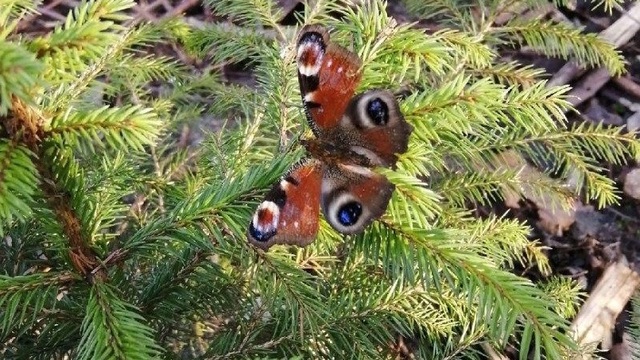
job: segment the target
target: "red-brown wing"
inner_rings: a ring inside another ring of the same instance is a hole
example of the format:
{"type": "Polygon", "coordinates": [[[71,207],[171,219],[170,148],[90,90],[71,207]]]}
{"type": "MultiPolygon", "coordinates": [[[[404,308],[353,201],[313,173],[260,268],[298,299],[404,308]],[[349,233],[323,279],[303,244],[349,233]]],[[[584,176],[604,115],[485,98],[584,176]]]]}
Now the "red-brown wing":
{"type": "Polygon", "coordinates": [[[325,217],[331,226],[338,231],[345,234],[354,234],[362,232],[371,222],[384,214],[394,190],[394,185],[383,176],[363,167],[346,165],[342,165],[338,168],[327,171],[322,184],[322,209],[325,217]]]}
{"type": "Polygon", "coordinates": [[[247,235],[250,243],[264,250],[268,250],[273,244],[288,244],[302,246],[306,246],[314,240],[318,231],[321,186],[323,167],[319,161],[311,160],[295,167],[276,184],[272,188],[254,214],[250,224],[247,235]]]}
{"type": "Polygon", "coordinates": [[[371,90],[355,96],[349,103],[338,129],[338,133],[347,134],[344,141],[348,143],[352,150],[368,157],[372,165],[394,167],[397,160],[397,154],[401,154],[407,151],[409,139],[413,127],[406,122],[399,108],[399,104],[391,92],[384,90],[371,90]]]}
{"type": "Polygon", "coordinates": [[[317,135],[338,125],[350,101],[361,78],[360,68],[361,62],[357,55],[338,45],[330,43],[328,32],[323,27],[316,25],[307,25],[301,30],[297,44],[297,60],[299,84],[307,117],[311,127],[317,135]]]}

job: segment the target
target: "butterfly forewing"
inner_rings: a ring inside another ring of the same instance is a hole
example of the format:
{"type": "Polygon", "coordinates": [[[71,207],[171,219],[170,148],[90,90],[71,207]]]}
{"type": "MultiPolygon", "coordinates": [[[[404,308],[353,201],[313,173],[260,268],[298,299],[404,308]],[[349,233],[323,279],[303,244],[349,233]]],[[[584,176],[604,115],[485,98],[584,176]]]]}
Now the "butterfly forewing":
{"type": "Polygon", "coordinates": [[[318,221],[320,205],[320,196],[322,176],[322,164],[316,160],[310,160],[295,167],[275,185],[274,185],[256,211],[249,226],[248,235],[250,242],[256,246],[265,250],[275,244],[288,244],[305,246],[315,239],[318,229],[318,221]]]}
{"type": "Polygon", "coordinates": [[[325,29],[316,25],[308,25],[302,29],[297,41],[297,56],[298,76],[301,93],[309,123],[317,136],[323,131],[337,126],[350,100],[353,96],[361,78],[360,68],[362,63],[355,54],[336,44],[329,43],[329,35],[325,29]]]}

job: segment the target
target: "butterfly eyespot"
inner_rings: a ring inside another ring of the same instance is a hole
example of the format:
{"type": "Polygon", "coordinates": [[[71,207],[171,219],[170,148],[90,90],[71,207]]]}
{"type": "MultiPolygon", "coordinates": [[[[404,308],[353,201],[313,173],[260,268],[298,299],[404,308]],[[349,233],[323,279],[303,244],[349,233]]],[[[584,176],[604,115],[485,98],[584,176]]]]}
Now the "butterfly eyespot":
{"type": "Polygon", "coordinates": [[[312,31],[313,32],[308,32],[302,35],[299,40],[298,45],[302,45],[306,43],[313,43],[322,44],[322,45],[324,49],[324,40],[322,35],[318,32],[312,31]]]}
{"type": "Polygon", "coordinates": [[[275,229],[267,231],[261,231],[256,228],[253,224],[250,224],[249,232],[251,237],[257,241],[260,242],[266,242],[272,237],[276,235],[276,233],[275,229]]]}
{"type": "Polygon", "coordinates": [[[363,221],[367,216],[367,210],[360,199],[350,192],[344,189],[333,189],[333,191],[323,193],[322,204],[321,204],[328,221],[335,229],[344,234],[354,234],[363,231],[363,221]]]}
{"type": "Polygon", "coordinates": [[[271,238],[277,234],[277,226],[279,222],[280,212],[277,204],[271,201],[264,201],[258,208],[249,226],[249,235],[255,240],[259,242],[266,242],[271,238]]]}
{"type": "Polygon", "coordinates": [[[386,103],[380,98],[376,97],[368,102],[366,109],[368,115],[374,124],[378,126],[382,126],[387,124],[389,120],[389,109],[386,103]]]}
{"type": "Polygon", "coordinates": [[[356,201],[352,201],[347,203],[340,207],[338,211],[337,218],[340,223],[344,226],[351,226],[357,223],[362,213],[362,205],[356,201]]]}

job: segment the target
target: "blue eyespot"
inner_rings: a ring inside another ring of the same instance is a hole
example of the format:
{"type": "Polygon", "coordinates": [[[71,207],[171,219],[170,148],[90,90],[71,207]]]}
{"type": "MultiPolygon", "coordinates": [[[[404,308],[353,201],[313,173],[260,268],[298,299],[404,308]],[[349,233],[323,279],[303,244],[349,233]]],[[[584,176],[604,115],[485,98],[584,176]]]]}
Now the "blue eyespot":
{"type": "Polygon", "coordinates": [[[373,123],[379,126],[386,125],[389,119],[389,110],[387,105],[382,99],[378,98],[374,98],[368,102],[366,110],[373,123]]]}
{"type": "Polygon", "coordinates": [[[338,221],[344,226],[351,226],[357,222],[362,213],[362,207],[360,203],[353,201],[347,203],[341,207],[338,211],[338,221]]]}
{"type": "Polygon", "coordinates": [[[277,234],[276,233],[275,229],[270,231],[264,232],[259,231],[254,227],[253,223],[250,223],[249,229],[249,233],[252,238],[259,242],[266,242],[272,237],[277,234]]]}

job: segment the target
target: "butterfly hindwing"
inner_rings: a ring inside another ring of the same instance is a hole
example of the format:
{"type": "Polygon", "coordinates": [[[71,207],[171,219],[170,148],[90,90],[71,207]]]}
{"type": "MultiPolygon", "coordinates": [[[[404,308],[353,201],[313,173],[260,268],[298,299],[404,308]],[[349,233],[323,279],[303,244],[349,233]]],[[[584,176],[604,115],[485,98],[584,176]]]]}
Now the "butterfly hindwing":
{"type": "Polygon", "coordinates": [[[320,134],[324,131],[337,126],[349,103],[361,78],[361,61],[355,54],[340,46],[329,42],[328,32],[323,27],[316,25],[307,25],[301,30],[297,43],[297,58],[298,76],[301,93],[308,120],[316,135],[320,134]]]}
{"type": "Polygon", "coordinates": [[[351,145],[352,150],[366,156],[373,165],[389,167],[393,167],[397,160],[397,155],[406,152],[410,135],[412,131],[411,125],[407,123],[399,109],[399,104],[391,92],[384,90],[371,90],[358,95],[351,100],[340,123],[340,131],[347,134],[346,139],[351,145]]]}
{"type": "Polygon", "coordinates": [[[315,239],[318,229],[320,202],[320,197],[323,167],[318,160],[309,160],[295,167],[277,183],[271,189],[254,214],[249,226],[248,237],[252,244],[262,249],[266,250],[275,244],[289,244],[301,246],[305,246],[315,239]]]}
{"type": "Polygon", "coordinates": [[[374,220],[384,214],[394,189],[394,185],[383,176],[367,168],[353,165],[342,165],[337,168],[326,171],[322,183],[322,208],[324,216],[332,227],[343,234],[356,234],[361,232],[374,220]]]}

